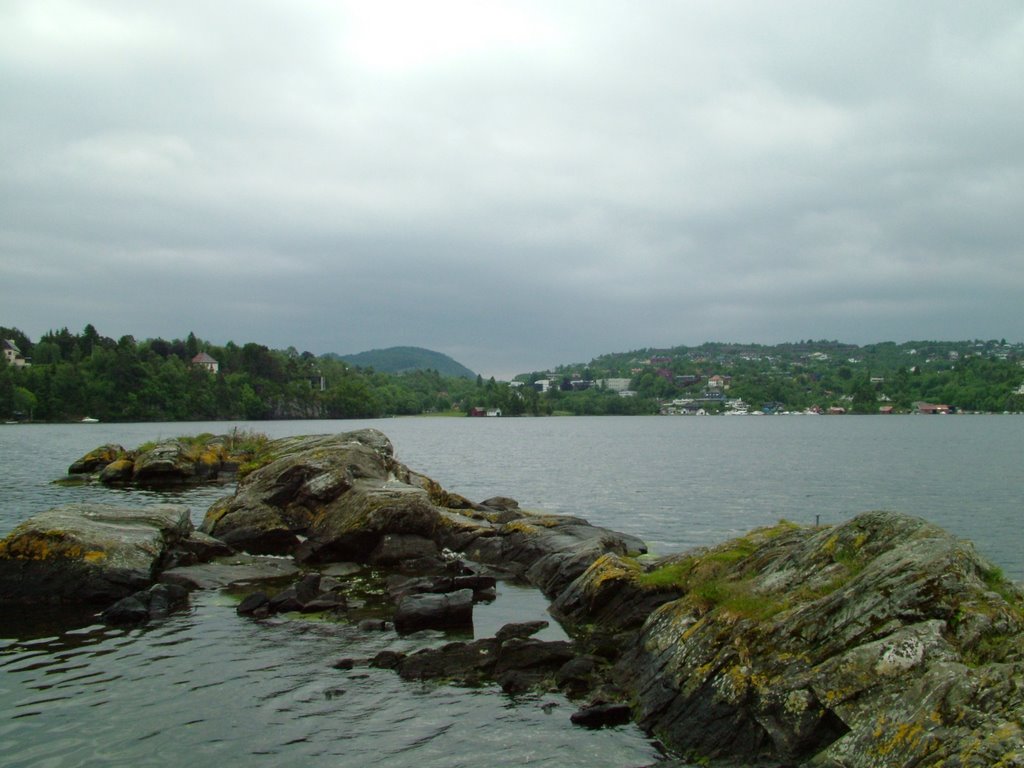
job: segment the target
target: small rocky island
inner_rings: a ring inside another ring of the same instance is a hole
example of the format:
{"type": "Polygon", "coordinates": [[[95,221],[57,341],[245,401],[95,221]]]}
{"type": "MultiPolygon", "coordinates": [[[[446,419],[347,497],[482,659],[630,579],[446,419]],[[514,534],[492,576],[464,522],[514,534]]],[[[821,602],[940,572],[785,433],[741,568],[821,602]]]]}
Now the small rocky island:
{"type": "MultiPolygon", "coordinates": [[[[241,468],[236,493],[211,506],[199,530],[194,530],[186,506],[160,505],[137,508],[73,504],[26,520],[0,542],[0,604],[95,604],[111,624],[157,620],[186,601],[190,589],[242,588],[237,611],[255,621],[274,613],[322,613],[381,632],[471,627],[474,604],[495,599],[497,583],[513,579],[532,583],[552,601],[550,612],[570,632],[571,642],[534,639],[539,623],[509,624],[493,637],[428,645],[416,653],[385,652],[372,659],[337,659],[339,671],[364,665],[390,668],[406,678],[500,685],[505,690],[558,689],[581,702],[573,721],[594,727],[634,720],[685,760],[704,764],[865,768],[897,766],[1024,766],[1024,595],[967,543],[920,519],[874,511],[833,527],[800,527],[784,521],[712,548],[652,559],[640,540],[571,517],[529,513],[508,497],[472,502],[398,462],[389,439],[376,430],[270,440],[241,468]],[[384,582],[388,599],[374,615],[355,610],[349,575],[368,568],[384,582]]],[[[209,481],[209,471],[191,472],[186,450],[173,482],[209,481]]],[[[76,470],[101,477],[110,464],[82,457],[76,470]]],[[[124,460],[123,451],[111,450],[111,461],[124,460]]]]}

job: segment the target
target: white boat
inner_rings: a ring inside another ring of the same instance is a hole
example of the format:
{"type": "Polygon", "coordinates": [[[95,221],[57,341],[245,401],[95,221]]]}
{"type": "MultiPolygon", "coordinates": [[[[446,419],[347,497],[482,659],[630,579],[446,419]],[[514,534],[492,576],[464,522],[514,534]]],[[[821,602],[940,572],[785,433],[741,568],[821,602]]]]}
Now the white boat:
{"type": "Polygon", "coordinates": [[[100,421],[97,419],[92,417],[86,416],[81,419],[80,423],[97,423],[100,421]]]}

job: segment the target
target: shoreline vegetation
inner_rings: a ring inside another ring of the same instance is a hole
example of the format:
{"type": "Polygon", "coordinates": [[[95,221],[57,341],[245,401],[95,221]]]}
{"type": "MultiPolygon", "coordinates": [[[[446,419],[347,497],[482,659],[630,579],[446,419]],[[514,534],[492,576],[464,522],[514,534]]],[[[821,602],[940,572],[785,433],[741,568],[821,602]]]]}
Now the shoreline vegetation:
{"type": "MultiPolygon", "coordinates": [[[[906,414],[1024,413],[1024,345],[1003,340],[888,342],[861,346],[825,340],[769,345],[712,343],[602,355],[584,364],[563,364],[547,370],[519,374],[511,381],[447,375],[430,368],[388,371],[354,365],[337,355],[272,349],[256,343],[215,345],[189,334],[185,340],[106,338],[89,324],[80,334],[53,330],[34,342],[16,328],[0,328],[0,421],[8,423],[138,422],[372,418],[419,415],[450,416],[653,415],[906,414]]],[[[458,367],[445,370],[468,370],[440,354],[421,349],[423,364],[444,359],[458,367]]],[[[376,360],[388,361],[387,350],[378,350],[376,360]]]]}
{"type": "Polygon", "coordinates": [[[402,651],[383,650],[370,659],[337,658],[324,673],[342,677],[368,667],[393,670],[405,680],[499,687],[507,694],[558,690],[580,705],[572,722],[595,728],[633,721],[683,759],[700,765],[812,765],[850,768],[1021,765],[1024,750],[1024,593],[966,542],[921,519],[890,512],[865,512],[837,525],[803,526],[783,520],[720,544],[660,557],[649,556],[642,540],[568,516],[523,510],[506,496],[472,502],[399,462],[387,437],[376,429],[265,440],[257,433],[184,437],[137,447],[101,446],[72,463],[68,473],[101,478],[113,464],[133,455],[135,467],[160,466],[160,472],[129,481],[141,486],[166,487],[214,480],[201,466],[237,472],[236,492],[212,504],[196,531],[185,506],[165,504],[142,508],[81,504],[51,510],[24,522],[0,541],[0,604],[97,604],[106,623],[129,627],[162,619],[187,605],[190,590],[226,589],[236,598],[238,615],[258,623],[271,615],[277,622],[312,615],[403,638],[402,651]],[[542,592],[571,641],[533,639],[544,621],[505,625],[492,637],[447,642],[435,633],[466,632],[476,603],[499,601],[502,581],[526,582],[542,592]],[[367,578],[382,599],[369,606],[365,598],[367,578]]]}

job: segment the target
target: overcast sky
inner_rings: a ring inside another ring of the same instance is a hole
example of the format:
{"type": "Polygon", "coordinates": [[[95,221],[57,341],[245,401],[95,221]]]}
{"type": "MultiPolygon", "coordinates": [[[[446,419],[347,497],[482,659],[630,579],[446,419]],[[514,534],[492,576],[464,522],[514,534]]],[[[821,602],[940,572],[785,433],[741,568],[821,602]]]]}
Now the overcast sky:
{"type": "Polygon", "coordinates": [[[703,1],[361,2],[4,0],[0,5],[0,325],[17,326],[35,340],[49,329],[96,327],[102,335],[248,341],[321,354],[412,344],[445,352],[477,372],[502,377],[624,350],[715,341],[775,343],[815,337],[862,343],[886,340],[1024,338],[1024,8],[1020,1],[824,2],[703,1]]]}

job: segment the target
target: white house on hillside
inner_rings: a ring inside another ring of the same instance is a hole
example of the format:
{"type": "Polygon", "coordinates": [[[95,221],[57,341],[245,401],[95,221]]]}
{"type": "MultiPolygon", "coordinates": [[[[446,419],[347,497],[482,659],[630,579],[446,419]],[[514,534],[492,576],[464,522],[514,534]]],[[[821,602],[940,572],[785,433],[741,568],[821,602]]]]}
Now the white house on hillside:
{"type": "Polygon", "coordinates": [[[208,354],[204,352],[199,352],[191,361],[192,365],[203,368],[212,374],[216,374],[219,369],[219,365],[218,361],[208,354]]]}
{"type": "Polygon", "coordinates": [[[2,349],[6,362],[17,367],[23,367],[29,365],[14,341],[9,339],[0,340],[0,347],[2,349]]]}

